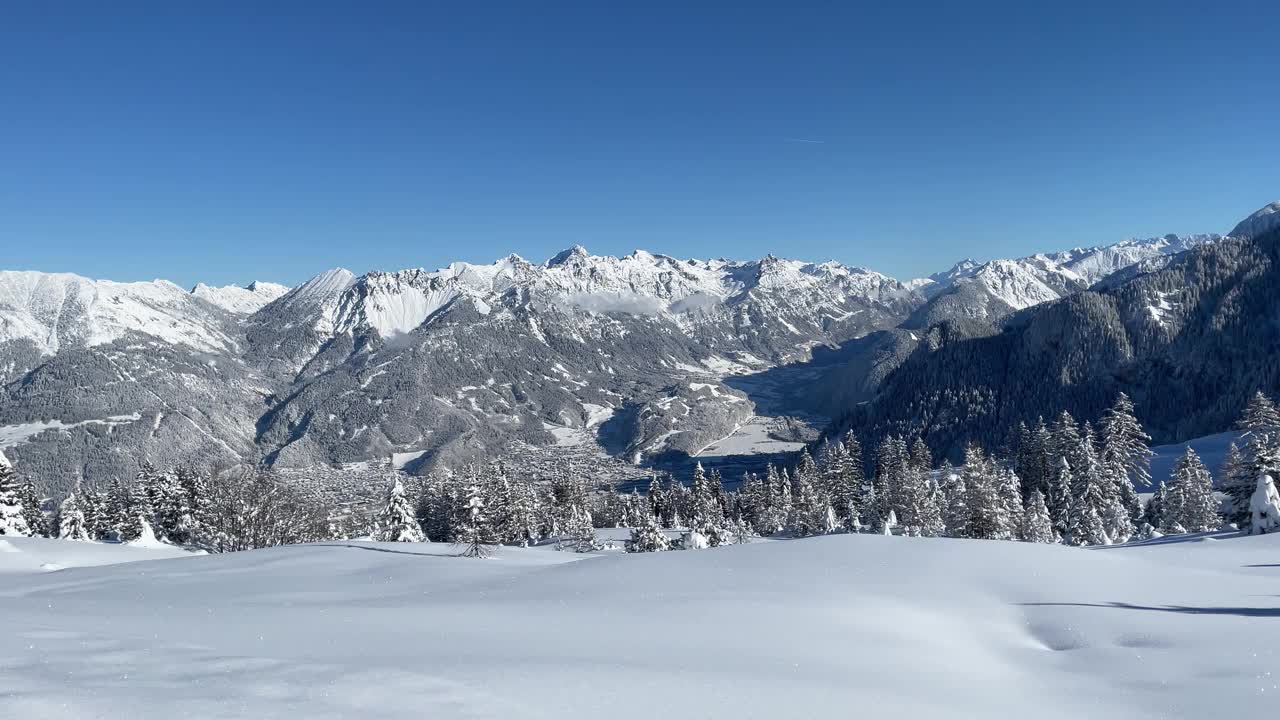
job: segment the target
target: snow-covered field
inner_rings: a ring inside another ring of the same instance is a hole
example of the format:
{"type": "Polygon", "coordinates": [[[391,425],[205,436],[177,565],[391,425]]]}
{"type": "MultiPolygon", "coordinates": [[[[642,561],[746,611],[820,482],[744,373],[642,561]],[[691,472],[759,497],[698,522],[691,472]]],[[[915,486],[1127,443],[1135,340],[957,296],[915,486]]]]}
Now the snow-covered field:
{"type": "Polygon", "coordinates": [[[0,538],[0,718],[775,718],[856,717],[983,718],[1163,718],[1262,717],[1274,714],[1280,687],[1280,537],[1214,538],[1095,550],[1018,543],[844,535],[688,552],[584,556],[544,549],[504,549],[487,561],[453,557],[453,546],[340,542],[222,555],[153,559],[167,551],[36,539],[0,538]]]}

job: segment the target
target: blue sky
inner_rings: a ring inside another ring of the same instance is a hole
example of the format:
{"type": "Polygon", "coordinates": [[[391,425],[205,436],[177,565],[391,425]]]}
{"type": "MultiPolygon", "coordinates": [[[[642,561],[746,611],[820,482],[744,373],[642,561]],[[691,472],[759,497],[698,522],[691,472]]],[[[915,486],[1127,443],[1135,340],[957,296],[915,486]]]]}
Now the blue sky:
{"type": "Polygon", "coordinates": [[[622,254],[638,247],[679,256],[784,256],[865,265],[903,278],[942,269],[963,256],[997,257],[1174,232],[1219,232],[1280,194],[1280,95],[1274,87],[1280,56],[1265,3],[989,3],[669,3],[533,2],[439,3],[419,2],[30,3],[6,8],[0,34],[0,268],[58,270],[123,280],[165,277],[185,285],[265,279],[293,283],[337,264],[358,271],[488,261],[513,251],[539,261],[576,242],[597,253],[622,254]]]}

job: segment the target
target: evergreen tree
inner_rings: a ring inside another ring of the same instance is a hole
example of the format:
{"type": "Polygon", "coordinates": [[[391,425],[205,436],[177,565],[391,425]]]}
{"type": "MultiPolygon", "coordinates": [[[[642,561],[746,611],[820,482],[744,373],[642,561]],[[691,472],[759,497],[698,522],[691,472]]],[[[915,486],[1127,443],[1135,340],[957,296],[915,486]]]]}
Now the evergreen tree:
{"type": "Polygon", "coordinates": [[[1066,458],[1071,465],[1073,471],[1079,471],[1079,456],[1082,438],[1080,431],[1073,417],[1067,411],[1063,411],[1055,421],[1050,431],[1049,454],[1052,461],[1056,465],[1059,458],[1066,458]]]}
{"type": "Polygon", "coordinates": [[[106,537],[109,529],[106,497],[101,491],[89,490],[83,490],[81,503],[85,519],[86,529],[90,540],[100,540],[106,537]]]}
{"type": "MultiPolygon", "coordinates": [[[[1255,479],[1255,493],[1249,498],[1250,517],[1246,524],[1252,523],[1254,501],[1258,486],[1257,478],[1268,477],[1275,478],[1280,476],[1280,434],[1269,433],[1267,434],[1255,433],[1251,439],[1246,449],[1247,467],[1248,474],[1255,479]]],[[[1242,529],[1248,529],[1242,525],[1242,529]]]]}
{"type": "Polygon", "coordinates": [[[1271,474],[1259,475],[1250,505],[1251,515],[1249,526],[1251,534],[1266,534],[1280,531],[1280,492],[1278,492],[1271,474]]]}
{"type": "Polygon", "coordinates": [[[1260,391],[1257,391],[1247,405],[1236,425],[1237,429],[1256,431],[1270,431],[1280,428],[1280,412],[1273,401],[1260,391]]]}
{"type": "Polygon", "coordinates": [[[657,552],[669,550],[669,543],[652,512],[646,512],[637,527],[631,531],[631,539],[627,546],[628,552],[657,552]]]}
{"type": "Polygon", "coordinates": [[[1031,493],[1025,506],[1022,522],[1022,536],[1025,541],[1037,543],[1056,543],[1058,539],[1054,531],[1044,496],[1039,489],[1034,489],[1031,493]]]}
{"type": "Polygon", "coordinates": [[[942,500],[942,517],[946,536],[961,538],[969,537],[969,524],[970,516],[967,504],[967,490],[964,480],[964,473],[956,470],[944,463],[940,471],[940,489],[942,500]]]}
{"type": "MultiPolygon", "coordinates": [[[[1121,391],[1110,409],[1103,415],[1100,428],[1102,449],[1101,458],[1102,464],[1120,468],[1130,489],[1135,485],[1145,488],[1151,484],[1150,461],[1153,454],[1149,448],[1150,438],[1136,418],[1132,401],[1121,391]]],[[[1131,512],[1136,512],[1135,507],[1130,507],[1131,512]]]]}
{"type": "Polygon", "coordinates": [[[22,500],[22,488],[15,473],[2,454],[0,456],[0,535],[15,536],[29,536],[32,532],[27,522],[22,500]]]}
{"type": "Polygon", "coordinates": [[[792,502],[791,481],[785,472],[780,472],[770,463],[767,467],[766,483],[772,488],[771,492],[773,501],[770,510],[770,528],[768,534],[776,533],[785,529],[792,512],[792,502]]]}
{"type": "Polygon", "coordinates": [[[977,539],[1007,539],[1012,536],[1011,523],[1001,488],[1002,482],[995,465],[976,445],[971,445],[965,450],[964,483],[966,491],[965,504],[968,516],[966,526],[966,536],[977,539]]]}
{"type": "Polygon", "coordinates": [[[1001,468],[997,470],[998,487],[1002,508],[1004,527],[998,539],[1010,540],[1015,539],[1022,539],[1021,532],[1022,519],[1025,504],[1021,495],[1022,482],[1011,468],[1001,468]]]}
{"type": "Polygon", "coordinates": [[[1066,542],[1073,545],[1110,545],[1111,539],[1107,536],[1105,523],[1111,506],[1107,500],[1102,469],[1088,435],[1080,441],[1077,464],[1072,466],[1072,498],[1066,542]]]}
{"type": "Polygon", "coordinates": [[[61,539],[69,540],[86,541],[90,539],[84,514],[73,491],[60,503],[58,516],[59,524],[57,536],[61,539]]]}
{"type": "Polygon", "coordinates": [[[1184,454],[1179,458],[1172,471],[1174,487],[1177,497],[1177,523],[1190,532],[1201,532],[1216,529],[1222,520],[1218,514],[1218,503],[1213,494],[1211,477],[1208,471],[1193,450],[1188,446],[1184,454]]]}
{"type": "MultiPolygon", "coordinates": [[[[1225,496],[1222,506],[1225,521],[1243,529],[1247,528],[1250,518],[1250,501],[1256,486],[1256,480],[1250,473],[1249,462],[1234,441],[1229,446],[1219,476],[1221,490],[1225,496]]],[[[1251,444],[1261,439],[1259,434],[1250,437],[1251,444]]]]}
{"type": "Polygon", "coordinates": [[[1166,482],[1161,481],[1146,506],[1142,522],[1154,529],[1161,527],[1165,519],[1165,511],[1170,492],[1166,482]]]}
{"type": "Polygon", "coordinates": [[[801,452],[801,459],[792,476],[791,504],[792,510],[788,523],[788,530],[794,537],[806,537],[823,533],[826,526],[826,511],[829,507],[820,495],[815,486],[817,475],[816,466],[806,450],[801,452]]]}
{"type": "Polygon", "coordinates": [[[1015,465],[1016,472],[1022,481],[1024,496],[1029,498],[1031,491],[1038,490],[1047,498],[1050,493],[1050,486],[1056,467],[1050,455],[1051,437],[1043,419],[1039,417],[1036,429],[1028,430],[1025,425],[1020,424],[1018,434],[1018,449],[1015,465]]]}
{"type": "MultiPolygon", "coordinates": [[[[527,547],[540,539],[539,526],[539,508],[538,497],[532,486],[526,482],[516,482],[513,488],[512,505],[508,512],[508,540],[522,547],[527,547]]],[[[633,495],[631,506],[636,516],[651,516],[647,504],[637,495],[633,495]]]]}
{"type": "Polygon", "coordinates": [[[177,483],[182,495],[175,500],[173,541],[185,545],[207,545],[208,537],[208,529],[211,523],[209,515],[209,489],[204,475],[192,467],[179,465],[175,473],[177,483]]]}
{"type": "Polygon", "coordinates": [[[465,522],[461,529],[460,542],[465,548],[462,553],[463,557],[484,558],[491,554],[488,546],[491,541],[491,534],[488,519],[486,515],[486,505],[481,488],[479,484],[473,484],[469,487],[467,496],[465,522]]]}
{"type": "Polygon", "coordinates": [[[41,501],[32,481],[28,478],[22,483],[19,493],[23,516],[31,536],[36,537],[46,537],[50,535],[49,523],[41,507],[41,501]]]}
{"type": "Polygon", "coordinates": [[[862,447],[854,434],[850,430],[841,443],[842,448],[841,461],[833,487],[832,503],[846,530],[853,532],[859,528],[862,511],[861,503],[865,482],[862,447]]]}
{"type": "Polygon", "coordinates": [[[1072,491],[1074,480],[1070,465],[1066,457],[1059,457],[1050,479],[1049,490],[1046,501],[1054,531],[1060,539],[1068,537],[1072,491]]]}
{"type": "Polygon", "coordinates": [[[116,541],[128,541],[137,539],[141,533],[142,504],[131,486],[125,484],[117,478],[113,480],[108,490],[105,513],[106,534],[116,541]]]}
{"type": "Polygon", "coordinates": [[[931,490],[927,473],[913,463],[902,470],[903,474],[901,479],[899,495],[901,505],[896,515],[903,535],[912,536],[932,535],[936,533],[935,522],[940,519],[931,490]]]}
{"type": "Polygon", "coordinates": [[[385,503],[375,520],[371,535],[374,540],[385,542],[423,542],[425,537],[413,510],[413,506],[408,497],[401,477],[398,472],[394,477],[388,490],[385,503]]]}

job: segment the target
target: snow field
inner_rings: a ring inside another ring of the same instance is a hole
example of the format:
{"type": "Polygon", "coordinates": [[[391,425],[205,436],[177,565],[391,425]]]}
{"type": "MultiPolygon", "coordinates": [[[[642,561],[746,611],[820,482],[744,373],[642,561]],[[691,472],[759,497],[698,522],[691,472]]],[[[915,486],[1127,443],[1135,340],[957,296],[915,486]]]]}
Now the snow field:
{"type": "Polygon", "coordinates": [[[685,552],[596,556],[504,547],[489,561],[459,558],[453,545],[342,542],[92,567],[70,567],[80,561],[137,560],[157,550],[18,538],[4,541],[15,551],[0,553],[0,612],[11,630],[0,638],[0,717],[271,718],[537,718],[598,714],[609,717],[792,718],[869,714],[888,717],[1205,718],[1231,707],[1233,715],[1260,716],[1275,703],[1277,663],[1277,537],[1206,539],[1092,550],[1018,543],[847,535],[685,552]],[[60,559],[67,569],[49,572],[39,564],[60,559]]]}

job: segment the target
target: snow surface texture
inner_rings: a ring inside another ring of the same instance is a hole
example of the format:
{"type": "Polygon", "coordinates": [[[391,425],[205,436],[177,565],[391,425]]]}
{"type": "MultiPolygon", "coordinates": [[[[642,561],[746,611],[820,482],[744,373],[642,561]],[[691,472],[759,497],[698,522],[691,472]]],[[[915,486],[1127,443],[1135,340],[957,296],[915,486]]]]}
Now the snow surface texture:
{"type": "Polygon", "coordinates": [[[555,718],[844,718],[852,707],[879,717],[978,718],[1189,718],[1266,716],[1273,711],[1280,660],[1273,626],[1280,612],[1275,593],[1280,536],[1172,541],[1096,550],[1014,543],[848,535],[683,552],[605,556],[503,548],[490,560],[460,559],[451,545],[346,542],[100,567],[71,567],[110,554],[132,561],[156,551],[34,539],[9,539],[0,555],[0,606],[8,631],[0,636],[0,716],[37,718],[555,718]],[[67,567],[50,573],[41,563],[67,567]]]}

